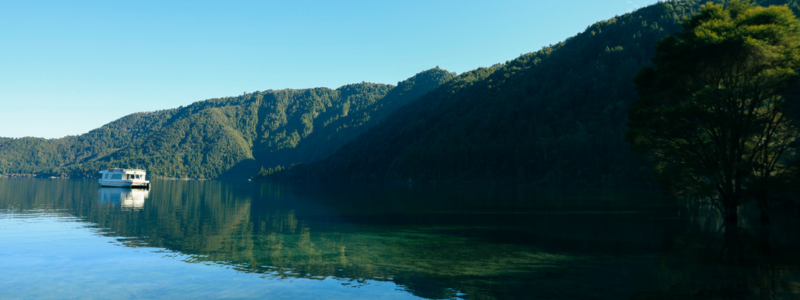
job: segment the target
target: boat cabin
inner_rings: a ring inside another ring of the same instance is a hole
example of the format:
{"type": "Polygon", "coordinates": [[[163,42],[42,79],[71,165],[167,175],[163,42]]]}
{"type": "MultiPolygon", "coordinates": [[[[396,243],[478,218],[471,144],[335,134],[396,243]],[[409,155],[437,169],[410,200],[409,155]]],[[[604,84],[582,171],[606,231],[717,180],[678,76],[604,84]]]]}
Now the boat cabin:
{"type": "Polygon", "coordinates": [[[139,169],[132,169],[113,168],[99,171],[100,175],[99,183],[103,186],[122,187],[149,187],[149,181],[145,180],[147,171],[139,169]]]}

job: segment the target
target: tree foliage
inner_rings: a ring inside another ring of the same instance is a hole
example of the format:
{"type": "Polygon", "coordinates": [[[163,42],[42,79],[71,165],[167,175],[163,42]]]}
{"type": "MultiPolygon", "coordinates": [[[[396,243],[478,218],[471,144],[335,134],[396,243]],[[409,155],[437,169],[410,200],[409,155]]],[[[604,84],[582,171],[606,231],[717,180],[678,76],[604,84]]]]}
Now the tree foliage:
{"type": "Polygon", "coordinates": [[[789,175],[788,160],[794,153],[790,145],[798,136],[797,128],[785,115],[787,93],[797,81],[797,71],[800,66],[800,23],[789,9],[783,6],[757,7],[742,1],[731,1],[728,5],[708,4],[702,7],[700,13],[683,23],[683,31],[666,38],[658,44],[653,66],[646,67],[636,76],[637,89],[641,100],[633,103],[629,110],[628,132],[626,139],[631,142],[636,150],[648,154],[655,164],[659,181],[666,190],[674,194],[707,197],[722,208],[729,220],[736,221],[738,206],[748,200],[765,197],[766,188],[773,187],[789,175]]]}

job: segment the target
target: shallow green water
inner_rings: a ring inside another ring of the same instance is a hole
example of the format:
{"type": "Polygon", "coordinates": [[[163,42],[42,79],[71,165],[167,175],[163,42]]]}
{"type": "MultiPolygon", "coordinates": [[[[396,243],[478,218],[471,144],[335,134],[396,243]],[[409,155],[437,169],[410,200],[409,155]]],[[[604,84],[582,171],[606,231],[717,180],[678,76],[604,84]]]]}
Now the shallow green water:
{"type": "Polygon", "coordinates": [[[746,211],[741,229],[724,228],[716,212],[708,208],[665,198],[652,191],[585,191],[548,189],[408,186],[348,186],[200,181],[155,181],[150,191],[99,187],[93,180],[0,179],[0,298],[20,299],[41,298],[169,298],[250,299],[257,298],[318,299],[573,299],[732,298],[787,299],[800,297],[800,225],[795,207],[777,207],[770,227],[754,226],[746,211]]]}

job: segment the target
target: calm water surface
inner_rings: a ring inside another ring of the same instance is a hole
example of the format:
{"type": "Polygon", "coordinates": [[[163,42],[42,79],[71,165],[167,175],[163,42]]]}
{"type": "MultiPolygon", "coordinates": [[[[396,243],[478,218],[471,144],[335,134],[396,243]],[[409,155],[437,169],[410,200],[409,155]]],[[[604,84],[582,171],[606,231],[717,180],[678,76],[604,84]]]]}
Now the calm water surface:
{"type": "Polygon", "coordinates": [[[796,206],[785,204],[776,205],[770,226],[759,226],[746,207],[741,227],[725,228],[717,212],[707,206],[666,198],[653,191],[586,191],[550,189],[404,186],[340,186],[202,181],[153,181],[151,191],[99,187],[95,180],[0,179],[0,299],[124,299],[128,298],[245,299],[649,299],[695,298],[702,299],[795,299],[800,297],[800,223],[796,206]]]}

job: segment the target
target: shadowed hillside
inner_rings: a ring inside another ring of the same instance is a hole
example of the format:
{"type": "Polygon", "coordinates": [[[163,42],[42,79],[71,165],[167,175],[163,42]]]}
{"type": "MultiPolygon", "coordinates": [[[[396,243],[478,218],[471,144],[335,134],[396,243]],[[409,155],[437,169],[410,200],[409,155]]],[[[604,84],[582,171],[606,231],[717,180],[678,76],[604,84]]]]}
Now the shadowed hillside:
{"type": "MultiPolygon", "coordinates": [[[[395,112],[386,122],[373,128],[325,160],[284,170],[275,169],[260,173],[265,179],[283,180],[401,182],[424,182],[554,184],[609,186],[652,185],[648,162],[632,154],[624,138],[627,106],[637,98],[632,79],[641,68],[650,63],[656,42],[666,35],[680,30],[682,20],[696,12],[705,1],[686,0],[661,2],[590,26],[583,32],[560,43],[489,68],[467,72],[395,112]]],[[[793,0],[789,5],[797,12],[798,4],[793,0]]],[[[774,4],[780,1],[761,1],[760,4],[774,4]]]]}
{"type": "Polygon", "coordinates": [[[98,170],[109,167],[146,168],[152,177],[191,178],[250,177],[263,167],[269,168],[279,164],[289,165],[325,157],[369,127],[379,122],[393,110],[454,77],[452,73],[436,68],[418,74],[396,86],[371,83],[350,84],[334,90],[326,88],[271,90],[251,93],[240,96],[200,101],[186,107],[129,115],[82,135],[55,139],[28,138],[0,139],[0,175],[17,173],[76,177],[93,176],[98,170]]]}

